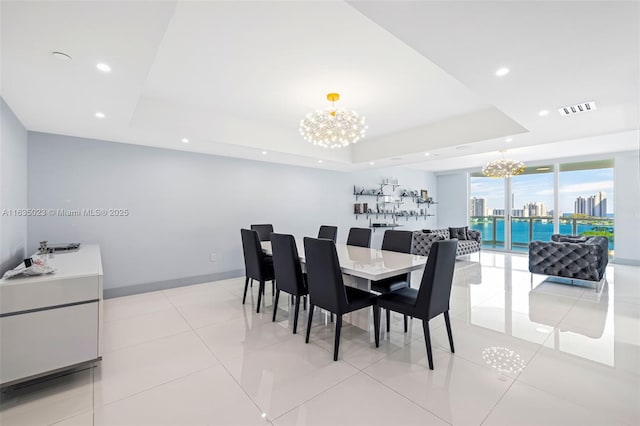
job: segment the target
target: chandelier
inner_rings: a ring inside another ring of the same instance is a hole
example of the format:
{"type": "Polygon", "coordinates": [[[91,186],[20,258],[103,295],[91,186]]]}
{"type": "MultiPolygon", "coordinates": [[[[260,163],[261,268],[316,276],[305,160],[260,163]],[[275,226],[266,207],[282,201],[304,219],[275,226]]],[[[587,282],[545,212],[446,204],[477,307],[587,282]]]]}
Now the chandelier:
{"type": "Polygon", "coordinates": [[[332,103],[332,107],[324,110],[320,110],[307,114],[300,124],[300,132],[304,139],[311,143],[326,148],[344,147],[352,143],[356,143],[359,139],[363,138],[368,127],[365,123],[365,117],[360,115],[354,111],[342,109],[335,109],[334,102],[339,100],[340,96],[338,93],[328,93],[326,99],[332,103]]]}
{"type": "Polygon", "coordinates": [[[500,150],[501,158],[488,163],[483,167],[482,172],[485,176],[496,178],[505,178],[518,175],[524,172],[525,168],[524,164],[519,161],[504,158],[504,150],[500,150]]]}

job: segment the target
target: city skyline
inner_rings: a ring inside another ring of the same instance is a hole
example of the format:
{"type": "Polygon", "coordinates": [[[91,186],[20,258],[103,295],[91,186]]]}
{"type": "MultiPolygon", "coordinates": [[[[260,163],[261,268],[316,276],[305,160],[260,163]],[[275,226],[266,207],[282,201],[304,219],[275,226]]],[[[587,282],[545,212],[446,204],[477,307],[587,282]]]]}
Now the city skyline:
{"type": "MultiPolygon", "coordinates": [[[[606,193],[607,200],[606,204],[607,214],[614,213],[614,195],[613,167],[604,169],[597,169],[560,172],[559,204],[560,215],[574,213],[575,202],[578,197],[588,198],[600,192],[606,193]]],[[[543,203],[548,211],[553,211],[554,207],[553,198],[553,173],[537,173],[512,177],[512,185],[513,207],[520,210],[528,203],[543,203]]],[[[485,208],[487,212],[496,209],[504,209],[504,180],[485,177],[472,177],[471,182],[471,198],[486,198],[485,208]]]]}

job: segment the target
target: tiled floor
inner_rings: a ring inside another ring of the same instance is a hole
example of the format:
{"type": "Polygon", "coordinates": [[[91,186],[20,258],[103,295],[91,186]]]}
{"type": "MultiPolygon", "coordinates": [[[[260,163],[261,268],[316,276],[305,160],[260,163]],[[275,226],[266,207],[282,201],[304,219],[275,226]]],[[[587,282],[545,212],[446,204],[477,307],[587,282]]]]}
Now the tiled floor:
{"type": "Polygon", "coordinates": [[[332,362],[333,326],[321,312],[314,320],[310,344],[304,345],[305,311],[299,325],[299,334],[292,335],[286,296],[281,299],[277,323],[271,322],[271,297],[269,288],[264,311],[255,314],[256,286],[243,307],[241,300],[244,279],[240,278],[105,301],[104,360],[95,367],[4,395],[0,415],[1,425],[195,425],[270,424],[449,425],[639,425],[640,417],[640,268],[617,265],[608,267],[606,284],[601,293],[589,288],[542,282],[544,277],[528,274],[526,257],[485,252],[457,263],[451,302],[452,326],[457,353],[451,355],[442,318],[431,321],[435,371],[428,371],[421,322],[414,321],[408,334],[403,333],[401,316],[393,316],[391,334],[383,333],[380,348],[375,349],[371,333],[348,325],[343,329],[339,362],[332,362]]]}

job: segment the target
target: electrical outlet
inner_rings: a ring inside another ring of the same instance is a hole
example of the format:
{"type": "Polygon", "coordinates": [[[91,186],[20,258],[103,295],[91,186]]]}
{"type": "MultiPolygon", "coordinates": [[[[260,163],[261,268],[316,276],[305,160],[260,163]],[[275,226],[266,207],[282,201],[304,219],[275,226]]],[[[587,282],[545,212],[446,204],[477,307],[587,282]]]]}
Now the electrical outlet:
{"type": "Polygon", "coordinates": [[[216,263],[217,261],[217,254],[215,253],[211,253],[210,256],[210,262],[216,263]]]}

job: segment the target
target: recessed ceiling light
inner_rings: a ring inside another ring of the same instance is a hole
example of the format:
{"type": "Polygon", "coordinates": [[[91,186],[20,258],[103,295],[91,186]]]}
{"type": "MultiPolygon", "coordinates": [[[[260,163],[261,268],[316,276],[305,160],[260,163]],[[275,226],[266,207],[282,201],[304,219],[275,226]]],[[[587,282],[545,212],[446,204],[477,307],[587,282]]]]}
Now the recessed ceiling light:
{"type": "Polygon", "coordinates": [[[543,110],[539,111],[538,115],[542,117],[546,116],[550,113],[549,112],[548,110],[543,110]]]}
{"type": "Polygon", "coordinates": [[[322,161],[321,159],[317,161],[320,165],[321,164],[323,163],[323,159],[322,161]]]}
{"type": "Polygon", "coordinates": [[[511,69],[504,67],[500,67],[495,73],[495,75],[501,77],[506,75],[509,74],[510,70],[511,69]]]}
{"type": "Polygon", "coordinates": [[[430,154],[431,153],[427,152],[423,155],[428,156],[430,156],[430,154]]]}
{"type": "Polygon", "coordinates": [[[181,142],[186,144],[189,143],[189,139],[187,138],[183,138],[182,137],[181,142]]]}
{"type": "Polygon", "coordinates": [[[539,167],[534,170],[538,171],[548,171],[552,168],[548,167],[539,167]]]}
{"type": "Polygon", "coordinates": [[[505,142],[511,142],[514,140],[511,138],[507,138],[506,137],[505,142]]]}
{"type": "Polygon", "coordinates": [[[369,161],[369,165],[373,166],[375,164],[372,160],[370,163],[369,161]]]}
{"type": "Polygon", "coordinates": [[[96,112],[95,115],[95,117],[101,119],[105,118],[105,114],[101,112],[96,112]]]}
{"type": "Polygon", "coordinates": [[[266,151],[262,151],[262,153],[261,151],[262,155],[266,155],[269,153],[266,151]]]}
{"type": "Polygon", "coordinates": [[[547,334],[551,332],[551,330],[543,327],[539,327],[535,329],[538,332],[543,333],[547,333],[547,334]]]}
{"type": "Polygon", "coordinates": [[[57,59],[63,61],[70,61],[72,60],[71,56],[63,52],[55,51],[53,53],[52,51],[52,56],[57,59]]]}
{"type": "Polygon", "coordinates": [[[108,64],[104,63],[98,63],[97,65],[96,63],[96,68],[101,71],[106,73],[111,72],[111,68],[108,64]]]}

